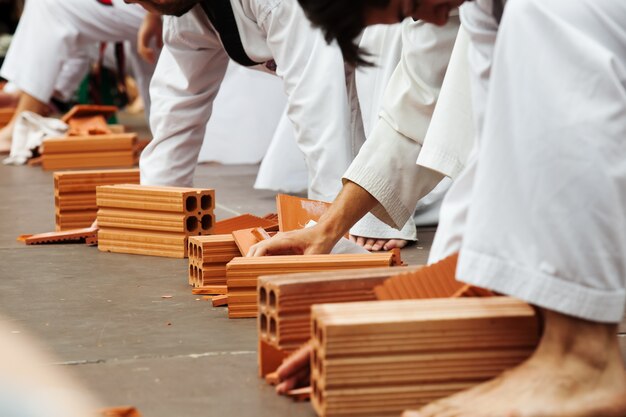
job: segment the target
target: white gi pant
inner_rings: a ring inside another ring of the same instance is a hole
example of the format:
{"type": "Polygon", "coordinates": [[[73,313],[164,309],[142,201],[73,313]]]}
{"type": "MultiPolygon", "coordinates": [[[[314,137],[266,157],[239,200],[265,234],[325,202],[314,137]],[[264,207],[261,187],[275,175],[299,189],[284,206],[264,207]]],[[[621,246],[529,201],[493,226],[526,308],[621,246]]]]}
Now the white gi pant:
{"type": "Polygon", "coordinates": [[[473,165],[453,186],[446,198],[432,261],[459,248],[461,253],[457,273],[460,280],[519,298],[547,309],[597,322],[616,323],[622,320],[626,299],[626,26],[626,3],[618,0],[508,0],[500,26],[491,15],[491,0],[478,0],[463,7],[463,22],[472,40],[470,59],[474,81],[474,97],[480,135],[473,165]]]}
{"type": "MultiPolygon", "coordinates": [[[[90,62],[90,54],[96,42],[109,42],[128,41],[132,43],[134,50],[137,40],[137,33],[146,12],[141,6],[125,4],[122,0],[113,0],[113,6],[106,6],[95,0],[28,0],[0,74],[23,91],[43,102],[47,103],[56,91],[66,101],[81,81],[90,62]]],[[[130,59],[134,74],[146,105],[150,103],[147,93],[153,66],[130,59]]]]}

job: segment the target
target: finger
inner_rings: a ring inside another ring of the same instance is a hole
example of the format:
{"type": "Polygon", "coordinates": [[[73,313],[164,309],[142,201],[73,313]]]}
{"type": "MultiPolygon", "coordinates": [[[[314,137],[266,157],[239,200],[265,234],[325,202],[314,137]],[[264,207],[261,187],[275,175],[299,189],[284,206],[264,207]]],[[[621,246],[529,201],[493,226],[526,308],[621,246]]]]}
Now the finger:
{"type": "Polygon", "coordinates": [[[284,381],[278,384],[275,388],[275,392],[282,395],[291,390],[291,387],[295,385],[295,381],[293,380],[296,378],[291,378],[289,379],[284,381]]]}
{"type": "Polygon", "coordinates": [[[137,50],[140,57],[145,61],[149,63],[153,63],[152,61],[153,57],[151,53],[151,51],[143,41],[143,37],[140,37],[140,42],[137,46],[137,50]]]}
{"type": "Polygon", "coordinates": [[[258,247],[261,244],[259,243],[258,243],[251,246],[246,256],[247,257],[263,256],[264,255],[259,255],[260,251],[258,247]]]}
{"type": "Polygon", "coordinates": [[[372,250],[372,247],[376,241],[375,239],[369,238],[371,239],[367,239],[366,243],[365,241],[364,249],[368,250],[372,250]]]}
{"type": "Polygon", "coordinates": [[[365,241],[366,241],[364,237],[358,237],[356,242],[359,246],[363,246],[365,245],[365,241]]]}
{"type": "Polygon", "coordinates": [[[357,239],[356,236],[355,236],[351,234],[349,234],[349,240],[354,243],[357,243],[357,239]]]}
{"type": "Polygon", "coordinates": [[[376,240],[376,241],[372,246],[372,251],[380,251],[387,242],[387,240],[383,239],[378,239],[380,240],[376,240]]]}
{"type": "Polygon", "coordinates": [[[280,381],[285,380],[300,372],[300,370],[304,369],[308,370],[310,366],[310,357],[312,350],[311,345],[306,345],[287,358],[279,367],[276,372],[280,381]]]}
{"type": "Polygon", "coordinates": [[[276,392],[280,394],[284,394],[300,385],[307,384],[310,378],[310,372],[308,368],[300,370],[297,374],[292,377],[284,381],[276,387],[276,392]]]}
{"type": "Polygon", "coordinates": [[[155,52],[152,48],[148,48],[145,52],[145,56],[144,58],[148,63],[153,64],[155,63],[156,59],[155,52]]]}

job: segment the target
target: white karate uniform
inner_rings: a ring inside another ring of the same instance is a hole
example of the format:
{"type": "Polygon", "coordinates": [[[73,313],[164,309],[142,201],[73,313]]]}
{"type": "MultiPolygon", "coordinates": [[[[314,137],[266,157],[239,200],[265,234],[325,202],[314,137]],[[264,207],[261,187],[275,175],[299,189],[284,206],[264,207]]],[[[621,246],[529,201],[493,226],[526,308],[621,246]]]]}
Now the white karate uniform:
{"type": "MultiPolygon", "coordinates": [[[[360,69],[356,73],[356,87],[362,117],[365,136],[369,137],[378,122],[385,92],[402,56],[403,42],[407,42],[405,49],[405,57],[410,57],[409,53],[416,48],[420,50],[432,50],[444,57],[451,55],[452,43],[447,40],[442,43],[432,45],[432,39],[421,34],[423,28],[409,17],[400,25],[380,25],[366,28],[359,45],[370,53],[376,66],[360,69]]],[[[352,235],[388,239],[417,240],[416,229],[417,225],[430,225],[438,223],[438,214],[442,200],[451,182],[449,178],[444,178],[435,189],[419,200],[415,209],[415,214],[409,218],[401,229],[390,226],[381,221],[370,212],[349,230],[352,235]]],[[[449,123],[449,118],[436,116],[437,109],[432,118],[444,120],[440,124],[443,129],[429,127],[429,132],[435,130],[444,135],[450,134],[449,125],[459,126],[455,123],[449,123]]],[[[457,21],[445,28],[446,31],[452,31],[457,21]]],[[[407,74],[400,69],[398,73],[404,78],[407,74]]],[[[432,127],[439,122],[428,121],[432,127]]],[[[391,88],[399,86],[397,79],[391,88]]],[[[445,90],[443,94],[444,106],[446,99],[445,90]]],[[[451,82],[447,76],[443,82],[451,82]]],[[[445,65],[445,61],[439,60],[436,61],[445,65]]],[[[422,84],[415,88],[425,88],[422,84]]],[[[443,172],[454,172],[445,169],[443,172]]],[[[375,136],[374,140],[380,139],[375,136]]]]}
{"type": "MultiPolygon", "coordinates": [[[[288,98],[288,114],[295,127],[298,144],[305,156],[309,173],[309,197],[331,202],[341,188],[341,176],[350,162],[349,129],[349,116],[343,60],[338,46],[328,46],[321,33],[311,27],[295,0],[231,0],[243,46],[248,56],[256,62],[276,61],[276,74],[282,78],[288,98]]],[[[164,19],[164,47],[151,86],[153,104],[151,123],[154,139],[143,152],[140,163],[142,182],[148,184],[191,185],[207,121],[211,114],[212,105],[223,78],[229,60],[219,37],[199,5],[180,18],[168,17],[164,19]]],[[[241,117],[258,117],[255,113],[241,117]]]]}
{"type": "MultiPolygon", "coordinates": [[[[25,92],[43,102],[47,103],[56,92],[60,99],[68,100],[84,76],[91,58],[90,54],[96,42],[111,42],[128,41],[135,45],[137,41],[137,32],[146,12],[141,6],[124,4],[123,0],[113,0],[113,6],[106,6],[95,0],[28,0],[0,73],[20,90],[25,92]]],[[[154,66],[137,62],[131,56],[129,59],[143,99],[149,105],[147,86],[154,66]]]]}
{"type": "Polygon", "coordinates": [[[463,20],[472,41],[470,57],[474,100],[480,136],[472,167],[454,184],[445,201],[441,216],[452,218],[437,235],[438,245],[433,260],[455,249],[461,249],[457,277],[463,281],[516,297],[547,309],[597,322],[618,323],[623,318],[626,301],[626,26],[626,2],[615,0],[582,0],[575,2],[564,0],[508,0],[500,25],[494,18],[491,0],[478,0],[463,7],[463,20]]]}
{"type": "Polygon", "coordinates": [[[343,178],[361,185],[379,201],[372,213],[390,226],[401,228],[413,214],[418,200],[433,190],[445,176],[455,177],[463,166],[474,135],[469,106],[465,99],[468,88],[456,88],[456,83],[445,82],[444,77],[462,78],[466,64],[463,59],[454,59],[454,55],[463,57],[464,42],[457,42],[455,49],[450,56],[458,31],[458,17],[451,17],[450,23],[440,28],[420,21],[403,23],[403,47],[402,58],[386,89],[380,119],[343,178]],[[438,116],[433,111],[441,90],[441,96],[450,94],[452,98],[445,100],[449,111],[438,116]],[[437,122],[438,133],[428,128],[433,116],[447,118],[437,122]],[[449,103],[457,103],[456,108],[449,103]],[[448,126],[455,123],[454,128],[448,126]]]}
{"type": "MultiPolygon", "coordinates": [[[[359,46],[370,54],[369,59],[375,66],[359,68],[355,73],[355,85],[362,124],[361,141],[355,140],[356,149],[355,156],[367,137],[369,137],[379,119],[385,91],[393,74],[401,59],[403,44],[403,35],[402,24],[394,25],[378,25],[366,28],[360,40],[359,46]]],[[[416,240],[416,226],[411,216],[400,230],[387,225],[369,212],[350,229],[350,235],[382,239],[393,239],[416,240]]],[[[411,26],[412,19],[408,18],[404,24],[411,26]]]]}

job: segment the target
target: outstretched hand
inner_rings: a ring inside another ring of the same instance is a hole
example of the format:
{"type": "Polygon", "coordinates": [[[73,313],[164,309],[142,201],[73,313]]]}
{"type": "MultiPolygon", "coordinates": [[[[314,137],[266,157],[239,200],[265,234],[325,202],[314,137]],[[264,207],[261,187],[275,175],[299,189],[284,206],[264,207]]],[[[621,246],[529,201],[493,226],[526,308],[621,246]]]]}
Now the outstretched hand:
{"type": "Polygon", "coordinates": [[[270,239],[262,241],[251,247],[247,255],[249,257],[273,255],[284,255],[325,254],[330,253],[335,243],[327,234],[325,234],[320,226],[318,225],[312,227],[288,232],[279,233],[270,239]]]}
{"type": "Polygon", "coordinates": [[[161,15],[147,13],[138,32],[138,54],[147,62],[152,64],[156,63],[160,50],[163,46],[162,31],[163,28],[161,15]]]}

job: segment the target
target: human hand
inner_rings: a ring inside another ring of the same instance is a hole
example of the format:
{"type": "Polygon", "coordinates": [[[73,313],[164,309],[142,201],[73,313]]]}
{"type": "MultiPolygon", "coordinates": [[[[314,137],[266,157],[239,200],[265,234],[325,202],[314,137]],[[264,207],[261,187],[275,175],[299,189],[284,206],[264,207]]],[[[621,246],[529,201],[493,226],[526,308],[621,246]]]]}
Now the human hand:
{"type": "Polygon", "coordinates": [[[332,241],[321,226],[317,225],[308,228],[294,231],[279,233],[270,239],[264,240],[252,246],[246,256],[251,257],[273,255],[292,255],[315,254],[325,254],[330,253],[336,242],[332,241]]]}
{"type": "Polygon", "coordinates": [[[287,358],[276,371],[280,383],[275,387],[277,394],[285,394],[297,387],[306,386],[310,384],[310,359],[312,351],[312,347],[310,342],[300,348],[292,355],[287,358]]]}
{"type": "Polygon", "coordinates": [[[163,46],[162,33],[162,20],[160,15],[149,13],[147,13],[140,27],[138,34],[138,54],[147,62],[153,64],[156,62],[160,50],[163,46]],[[153,39],[156,48],[152,46],[153,39]]]}

